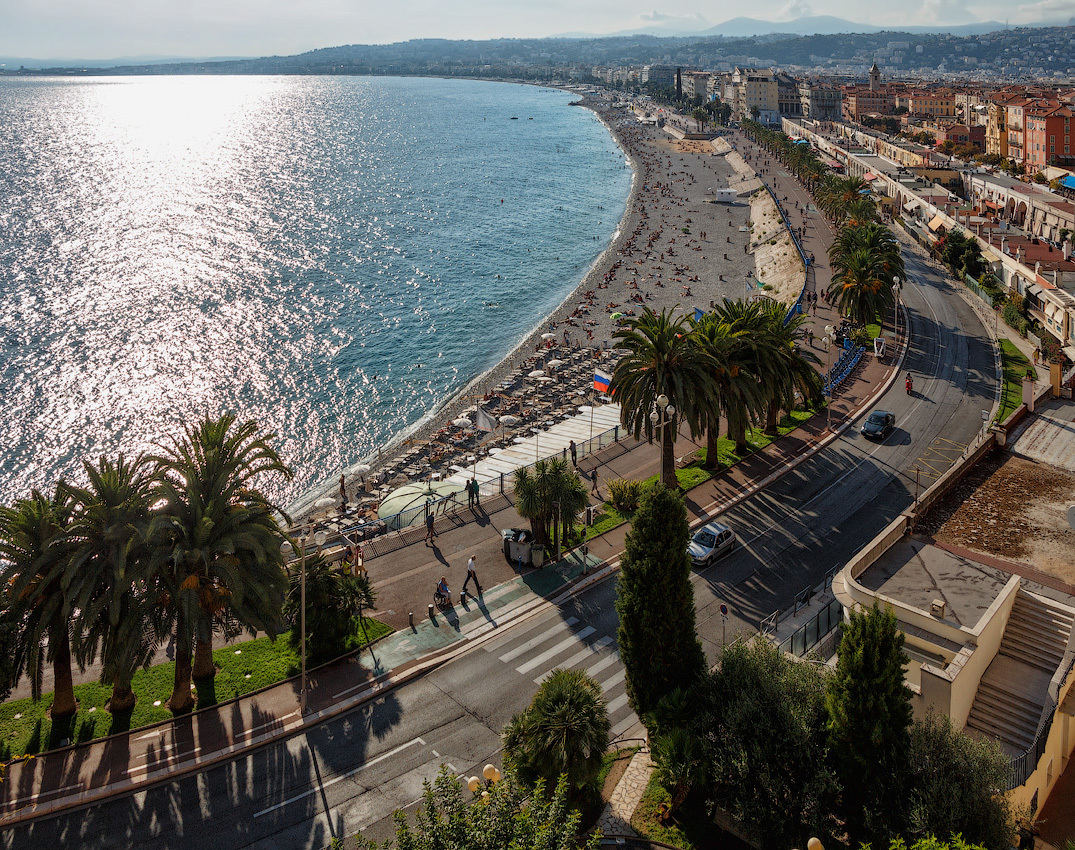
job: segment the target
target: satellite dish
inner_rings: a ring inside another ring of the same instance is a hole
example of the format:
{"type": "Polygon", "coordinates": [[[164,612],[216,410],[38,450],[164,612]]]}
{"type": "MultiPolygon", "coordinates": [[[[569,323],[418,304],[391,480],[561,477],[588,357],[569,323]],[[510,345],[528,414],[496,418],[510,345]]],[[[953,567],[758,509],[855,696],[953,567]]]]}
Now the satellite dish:
{"type": "Polygon", "coordinates": [[[1067,518],[1070,526],[1075,530],[1075,505],[1068,507],[1067,514],[1067,518]]]}

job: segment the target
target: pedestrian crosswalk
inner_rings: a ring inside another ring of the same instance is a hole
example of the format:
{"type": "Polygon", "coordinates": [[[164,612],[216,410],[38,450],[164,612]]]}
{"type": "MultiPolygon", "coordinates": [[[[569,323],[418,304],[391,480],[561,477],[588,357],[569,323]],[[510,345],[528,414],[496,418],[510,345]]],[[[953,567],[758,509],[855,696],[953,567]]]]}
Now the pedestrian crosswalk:
{"type": "Polygon", "coordinates": [[[491,642],[483,648],[487,652],[539,685],[556,669],[581,669],[600,684],[607,701],[613,739],[621,736],[639,726],[639,721],[629,706],[625,686],[625,673],[611,635],[600,635],[594,626],[581,624],[576,616],[564,618],[554,615],[542,619],[530,626],[491,642]]]}

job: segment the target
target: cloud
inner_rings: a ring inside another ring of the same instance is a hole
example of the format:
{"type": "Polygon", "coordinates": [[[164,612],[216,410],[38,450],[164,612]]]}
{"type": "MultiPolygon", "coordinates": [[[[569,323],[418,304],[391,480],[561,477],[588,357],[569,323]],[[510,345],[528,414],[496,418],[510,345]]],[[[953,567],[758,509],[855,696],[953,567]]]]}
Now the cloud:
{"type": "Polygon", "coordinates": [[[780,10],[777,16],[777,20],[794,20],[803,17],[813,16],[814,12],[813,8],[807,0],[789,0],[780,10]]]}
{"type": "Polygon", "coordinates": [[[977,19],[976,15],[972,14],[968,8],[966,0],[923,0],[920,13],[921,17],[920,22],[927,23],[942,23],[947,24],[964,23],[977,19]]]}
{"type": "Polygon", "coordinates": [[[1014,16],[1016,20],[1023,21],[1056,20],[1068,17],[1075,17],[1075,0],[1039,0],[1039,2],[1020,5],[1014,16]]]}
{"type": "Polygon", "coordinates": [[[704,25],[708,22],[699,14],[681,15],[674,15],[654,10],[654,11],[640,14],[639,19],[644,23],[648,24],[652,23],[657,24],[699,24],[704,25]]]}

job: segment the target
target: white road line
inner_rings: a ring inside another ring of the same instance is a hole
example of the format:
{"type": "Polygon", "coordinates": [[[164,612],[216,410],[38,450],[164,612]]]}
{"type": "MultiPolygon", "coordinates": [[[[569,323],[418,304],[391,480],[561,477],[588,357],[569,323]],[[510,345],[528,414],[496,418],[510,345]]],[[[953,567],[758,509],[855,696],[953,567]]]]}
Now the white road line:
{"type": "Polygon", "coordinates": [[[420,736],[407,743],[399,746],[375,758],[352,770],[320,784],[317,788],[310,789],[254,814],[253,818],[257,818],[314,794],[365,769],[391,757],[416,744],[425,745],[425,742],[420,736]]]}
{"type": "Polygon", "coordinates": [[[614,726],[611,731],[613,739],[621,735],[633,726],[639,722],[633,711],[629,716],[619,723],[614,726]]]}
{"type": "Polygon", "coordinates": [[[82,783],[75,784],[45,791],[25,797],[19,798],[6,805],[17,808],[26,803],[34,802],[48,796],[78,789],[82,789],[83,785],[82,783]]]}
{"type": "Polygon", "coordinates": [[[587,675],[593,677],[598,673],[615,663],[619,661],[619,657],[618,652],[615,652],[585,670],[587,675]]]}
{"type": "Polygon", "coordinates": [[[607,710],[609,714],[611,714],[628,704],[628,697],[626,693],[607,703],[607,710]]]}
{"type": "Polygon", "coordinates": [[[503,655],[499,656],[499,660],[506,663],[520,656],[543,643],[553,634],[566,630],[577,623],[578,619],[574,617],[570,617],[545,631],[536,637],[528,641],[519,647],[503,655]]]}
{"type": "Polygon", "coordinates": [[[130,774],[141,772],[145,772],[167,765],[168,763],[176,761],[188,756],[193,755],[201,751],[202,747],[197,747],[191,750],[176,754],[160,760],[152,764],[143,765],[128,769],[125,773],[130,774]]]}
{"type": "Polygon", "coordinates": [[[525,674],[538,667],[550,659],[566,650],[595,632],[595,627],[588,626],[577,633],[573,634],[545,652],[516,668],[519,673],[525,674]]]}
{"type": "MultiPolygon", "coordinates": [[[[561,666],[565,668],[572,668],[584,660],[595,654],[601,649],[611,644],[613,640],[611,636],[604,636],[592,644],[587,646],[570,658],[564,661],[561,666]]],[[[551,670],[534,679],[535,684],[541,684],[550,675],[551,670]]]]}
{"type": "Polygon", "coordinates": [[[599,683],[603,690],[606,691],[610,690],[617,685],[625,681],[625,669],[621,669],[610,678],[608,680],[599,683]]]}

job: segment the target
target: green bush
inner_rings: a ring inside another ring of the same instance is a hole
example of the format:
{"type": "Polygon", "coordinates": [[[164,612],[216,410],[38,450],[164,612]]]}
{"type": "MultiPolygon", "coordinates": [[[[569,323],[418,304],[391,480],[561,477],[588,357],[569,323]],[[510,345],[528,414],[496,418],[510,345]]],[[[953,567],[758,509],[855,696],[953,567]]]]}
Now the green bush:
{"type": "Polygon", "coordinates": [[[619,479],[609,481],[610,502],[615,509],[622,514],[632,513],[637,510],[643,489],[643,481],[619,479]]]}
{"type": "Polygon", "coordinates": [[[1007,324],[1019,332],[1021,336],[1026,336],[1029,323],[1016,306],[1012,302],[1004,305],[1002,316],[1007,324]]]}
{"type": "Polygon", "coordinates": [[[857,327],[852,330],[850,336],[855,346],[868,347],[872,346],[872,338],[867,328],[863,327],[857,327]]]}

